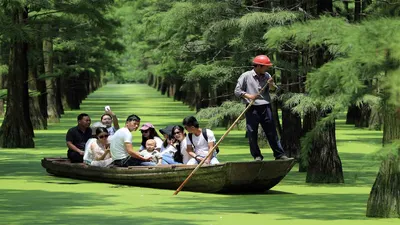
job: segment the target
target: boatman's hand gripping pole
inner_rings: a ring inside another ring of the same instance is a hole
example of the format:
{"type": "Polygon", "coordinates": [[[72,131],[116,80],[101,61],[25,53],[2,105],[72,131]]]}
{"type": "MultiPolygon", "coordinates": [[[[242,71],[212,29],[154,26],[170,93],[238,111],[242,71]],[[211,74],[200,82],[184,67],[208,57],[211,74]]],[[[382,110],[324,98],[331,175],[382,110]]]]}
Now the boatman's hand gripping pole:
{"type": "MultiPolygon", "coordinates": [[[[204,163],[207,158],[211,156],[217,147],[223,140],[238,122],[246,112],[254,103],[256,99],[253,99],[247,106],[244,110],[238,117],[234,122],[224,134],[218,141],[211,150],[206,157],[204,157],[201,161],[189,175],[178,188],[174,193],[173,195],[177,195],[182,189],[185,185],[191,178],[194,174],[204,163]]],[[[267,81],[266,83],[258,93],[258,95],[261,95],[269,84],[267,81]]]]}

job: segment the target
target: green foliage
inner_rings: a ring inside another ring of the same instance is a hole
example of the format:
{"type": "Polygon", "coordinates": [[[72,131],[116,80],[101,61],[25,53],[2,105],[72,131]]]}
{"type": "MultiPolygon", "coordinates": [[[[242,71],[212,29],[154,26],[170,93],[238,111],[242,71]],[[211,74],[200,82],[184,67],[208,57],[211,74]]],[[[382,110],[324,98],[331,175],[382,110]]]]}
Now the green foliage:
{"type": "MultiPolygon", "coordinates": [[[[244,104],[238,102],[232,101],[224,101],[221,106],[217,107],[210,107],[203,109],[200,110],[196,115],[197,118],[201,120],[203,119],[207,119],[208,120],[207,127],[211,128],[219,126],[230,126],[240,115],[243,112],[244,108],[244,104]]],[[[239,127],[243,128],[245,123],[244,120],[240,120],[237,125],[238,129],[239,127]]]]}
{"type": "Polygon", "coordinates": [[[7,89],[0,89],[0,99],[6,99],[7,95],[7,89]]]}
{"type": "Polygon", "coordinates": [[[315,112],[319,109],[317,109],[317,105],[318,103],[312,98],[307,95],[300,93],[297,94],[293,93],[290,98],[285,101],[285,105],[283,106],[287,107],[292,108],[293,112],[297,113],[300,115],[304,116],[305,113],[310,112],[315,112]]]}
{"type": "Polygon", "coordinates": [[[4,74],[7,74],[8,72],[8,65],[0,65],[0,76],[4,74]]]}
{"type": "Polygon", "coordinates": [[[380,0],[376,0],[378,1],[373,1],[364,11],[373,17],[379,17],[383,15],[387,16],[396,17],[400,16],[400,2],[397,0],[386,0],[382,1],[380,0]]]}
{"type": "Polygon", "coordinates": [[[304,22],[299,22],[289,26],[282,26],[273,28],[266,32],[264,36],[267,48],[281,49],[285,43],[290,42],[292,43],[300,49],[315,47],[318,47],[324,45],[328,46],[331,54],[335,55],[344,53],[351,48],[351,45],[346,45],[345,41],[348,39],[354,40],[352,36],[353,32],[350,32],[353,26],[349,24],[342,18],[338,18],[323,16],[321,19],[304,22]]]}
{"type": "Polygon", "coordinates": [[[368,158],[372,159],[382,161],[390,157],[399,157],[400,155],[400,140],[396,140],[391,143],[387,144],[386,144],[380,149],[378,150],[368,158]]]}
{"type": "Polygon", "coordinates": [[[400,69],[396,69],[398,70],[395,70],[388,72],[388,79],[387,81],[388,91],[391,97],[389,103],[390,103],[398,107],[400,107],[400,69]]]}
{"type": "Polygon", "coordinates": [[[298,23],[285,27],[274,28],[266,33],[267,47],[281,50],[288,43],[301,50],[326,46],[332,58],[320,67],[307,74],[306,88],[308,93],[307,98],[300,94],[294,95],[287,101],[286,105],[294,106],[294,111],[303,114],[310,110],[332,110],[333,112],[318,122],[316,127],[306,135],[302,142],[302,156],[306,158],[311,147],[313,139],[323,130],[326,123],[333,121],[337,113],[346,109],[349,103],[357,101],[369,103],[375,107],[380,107],[380,95],[384,92],[390,92],[390,99],[393,104],[398,104],[400,88],[399,82],[400,50],[399,40],[400,35],[399,30],[393,27],[400,27],[399,19],[384,18],[367,20],[360,24],[353,25],[340,18],[322,17],[321,19],[298,23]],[[366,82],[372,84],[366,86],[366,82]]]}

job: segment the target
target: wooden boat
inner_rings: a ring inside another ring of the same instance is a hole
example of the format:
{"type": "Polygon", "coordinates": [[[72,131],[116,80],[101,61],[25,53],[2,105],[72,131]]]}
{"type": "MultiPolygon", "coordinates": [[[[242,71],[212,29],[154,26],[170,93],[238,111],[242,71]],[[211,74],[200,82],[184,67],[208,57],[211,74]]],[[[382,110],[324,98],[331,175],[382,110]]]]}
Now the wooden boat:
{"type": "MultiPolygon", "coordinates": [[[[294,159],[287,160],[240,162],[229,162],[213,165],[207,165],[199,168],[189,182],[184,186],[183,191],[189,191],[211,193],[260,193],[270,189],[280,182],[291,169],[295,163],[294,159]]],[[[69,159],[61,158],[44,158],[41,165],[46,169],[48,173],[58,176],[79,179],[118,184],[122,184],[135,186],[176,190],[193,170],[196,166],[182,165],[139,166],[125,168],[117,167],[105,168],[90,166],[80,163],[70,163],[69,159]]]]}

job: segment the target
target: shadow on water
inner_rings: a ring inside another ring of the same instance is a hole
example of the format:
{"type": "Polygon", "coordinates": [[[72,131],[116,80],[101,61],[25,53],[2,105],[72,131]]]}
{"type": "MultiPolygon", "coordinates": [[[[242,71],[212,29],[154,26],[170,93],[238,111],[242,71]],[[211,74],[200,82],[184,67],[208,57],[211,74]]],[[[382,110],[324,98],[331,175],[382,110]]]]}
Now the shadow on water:
{"type": "Polygon", "coordinates": [[[184,224],[188,225],[197,223],[187,220],[152,217],[127,205],[128,208],[132,208],[127,211],[121,211],[113,207],[113,202],[107,199],[114,197],[110,195],[95,195],[91,193],[55,192],[36,190],[17,190],[3,189],[0,193],[0,202],[4,207],[0,207],[0,217],[3,217],[2,222],[6,222],[6,224],[97,224],[184,224]],[[100,208],[103,212],[106,208],[107,214],[100,213],[96,213],[96,208],[100,208]],[[86,210],[94,207],[91,214],[86,210]],[[84,213],[78,212],[82,209],[85,209],[84,213]]]}
{"type": "MultiPolygon", "coordinates": [[[[278,193],[273,194],[261,195],[230,195],[223,198],[201,198],[193,197],[184,199],[186,205],[178,204],[171,204],[167,211],[173,213],[182,211],[186,211],[189,214],[199,212],[200,208],[202,214],[217,212],[221,215],[226,213],[241,214],[245,213],[252,214],[273,214],[281,216],[280,220],[303,219],[328,220],[341,220],[345,219],[352,220],[366,220],[365,213],[365,205],[369,195],[362,194],[321,194],[299,195],[288,193],[278,193]],[[204,207],[206,202],[209,207],[204,207]]],[[[161,206],[160,210],[166,211],[161,206]]]]}

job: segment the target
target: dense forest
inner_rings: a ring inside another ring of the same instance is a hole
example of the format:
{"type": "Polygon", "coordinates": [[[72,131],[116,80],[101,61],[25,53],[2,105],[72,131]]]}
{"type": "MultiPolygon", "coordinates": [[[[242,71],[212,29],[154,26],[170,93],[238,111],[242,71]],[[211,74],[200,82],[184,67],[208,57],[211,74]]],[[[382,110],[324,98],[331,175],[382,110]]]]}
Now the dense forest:
{"type": "Polygon", "coordinates": [[[267,54],[275,64],[271,72],[280,88],[274,95],[273,107],[279,134],[284,148],[288,155],[298,160],[300,172],[307,172],[306,183],[344,183],[342,166],[336,144],[335,131],[335,120],[345,112],[347,124],[369,129],[383,130],[382,145],[382,163],[368,202],[367,217],[400,217],[400,209],[400,81],[400,2],[396,0],[223,0],[219,1],[195,0],[73,0],[69,1],[49,0],[0,0],[0,114],[5,116],[0,131],[0,146],[4,148],[34,148],[34,129],[47,129],[47,122],[58,122],[65,109],[78,109],[81,102],[86,96],[108,81],[120,83],[139,82],[146,83],[178,101],[182,101],[197,111],[199,117],[209,119],[209,126],[229,126],[245,107],[232,95],[237,79],[243,72],[251,69],[251,59],[258,54],[267,54]]]}

